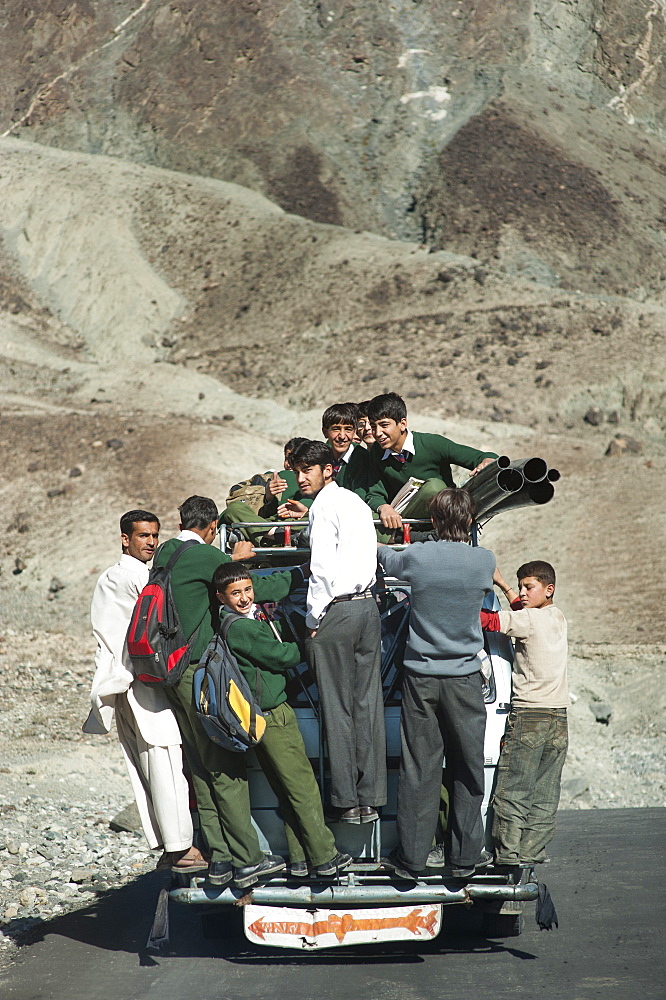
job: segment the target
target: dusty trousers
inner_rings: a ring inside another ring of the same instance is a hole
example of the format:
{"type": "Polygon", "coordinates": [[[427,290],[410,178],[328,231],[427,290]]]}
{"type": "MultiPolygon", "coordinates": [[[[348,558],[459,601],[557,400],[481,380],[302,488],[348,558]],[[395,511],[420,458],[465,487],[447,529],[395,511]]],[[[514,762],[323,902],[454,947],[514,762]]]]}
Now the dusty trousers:
{"type": "Polygon", "coordinates": [[[567,710],[563,708],[517,708],[510,712],[499,761],[496,788],[493,800],[494,817],[492,830],[497,862],[503,864],[536,863],[544,861],[546,845],[554,838],[555,818],[560,795],[561,776],[568,745],[568,731],[567,710]]]}

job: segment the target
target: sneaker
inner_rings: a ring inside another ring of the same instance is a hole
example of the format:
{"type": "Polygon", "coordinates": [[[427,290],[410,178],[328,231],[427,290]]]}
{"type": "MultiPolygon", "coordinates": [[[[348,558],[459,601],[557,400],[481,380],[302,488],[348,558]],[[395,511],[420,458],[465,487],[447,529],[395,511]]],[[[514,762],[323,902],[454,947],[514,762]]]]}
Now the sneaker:
{"type": "Polygon", "coordinates": [[[308,876],[309,870],[306,861],[294,861],[290,862],[289,869],[290,873],[293,877],[304,878],[308,876]]]}
{"type": "Polygon", "coordinates": [[[443,868],[447,866],[444,844],[438,844],[430,851],[426,863],[426,867],[431,868],[443,868]]]}
{"type": "Polygon", "coordinates": [[[233,874],[233,869],[230,862],[226,862],[212,861],[209,866],[208,870],[207,881],[216,886],[224,885],[231,881],[233,874]]]}
{"type": "Polygon", "coordinates": [[[409,867],[396,850],[393,850],[387,859],[388,866],[392,867],[397,877],[407,880],[414,881],[418,881],[419,873],[409,867]]]}
{"type": "Polygon", "coordinates": [[[239,888],[246,888],[264,878],[269,877],[277,873],[286,869],[286,863],[282,857],[270,854],[267,854],[262,861],[257,864],[233,869],[233,878],[235,885],[239,888]]]}
{"type": "Polygon", "coordinates": [[[352,859],[350,855],[342,853],[337,853],[331,860],[323,864],[314,867],[313,872],[317,877],[325,877],[334,876],[339,872],[351,865],[352,859]]]}

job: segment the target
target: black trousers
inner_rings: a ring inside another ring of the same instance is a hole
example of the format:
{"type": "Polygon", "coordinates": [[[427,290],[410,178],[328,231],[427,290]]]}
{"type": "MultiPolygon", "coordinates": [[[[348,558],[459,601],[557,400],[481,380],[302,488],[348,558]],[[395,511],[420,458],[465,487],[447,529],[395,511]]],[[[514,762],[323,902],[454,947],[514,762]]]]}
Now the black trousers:
{"type": "Polygon", "coordinates": [[[375,601],[371,597],[331,604],[314,637],[307,640],[306,649],[309,663],[315,673],[328,745],[331,780],[331,804],[343,810],[358,805],[379,806],[386,803],[386,743],[380,670],[381,656],[380,618],[375,601]]]}
{"type": "Polygon", "coordinates": [[[398,790],[397,826],[401,854],[405,862],[416,871],[424,868],[435,834],[440,804],[443,759],[446,754],[450,793],[449,835],[448,860],[454,867],[472,867],[479,859],[483,845],[483,829],[481,813],[484,791],[484,742],[486,715],[479,672],[463,677],[426,676],[406,671],[403,683],[401,725],[401,756],[398,790]]]}

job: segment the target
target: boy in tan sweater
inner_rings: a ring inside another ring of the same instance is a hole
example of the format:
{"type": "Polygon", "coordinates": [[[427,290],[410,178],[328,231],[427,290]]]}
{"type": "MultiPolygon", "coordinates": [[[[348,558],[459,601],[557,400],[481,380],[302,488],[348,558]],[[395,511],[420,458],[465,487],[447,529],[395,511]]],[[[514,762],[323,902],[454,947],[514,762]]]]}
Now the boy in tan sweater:
{"type": "Polygon", "coordinates": [[[568,745],[567,708],[569,701],[567,678],[567,624],[563,614],[552,602],[556,580],[554,568],[548,563],[536,560],[523,565],[517,570],[518,593],[508,586],[496,568],[493,579],[511,602],[511,610],[481,613],[483,629],[501,632],[515,639],[511,708],[499,760],[496,787],[493,800],[494,815],[492,832],[496,854],[496,864],[506,866],[531,865],[545,861],[545,849],[555,833],[555,816],[559,800],[561,776],[568,745]]]}

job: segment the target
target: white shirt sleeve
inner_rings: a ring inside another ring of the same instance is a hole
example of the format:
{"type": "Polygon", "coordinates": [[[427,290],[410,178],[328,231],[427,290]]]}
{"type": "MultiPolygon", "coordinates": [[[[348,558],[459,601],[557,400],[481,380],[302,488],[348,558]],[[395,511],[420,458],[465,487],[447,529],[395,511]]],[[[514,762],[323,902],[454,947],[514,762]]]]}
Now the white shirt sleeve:
{"type": "Polygon", "coordinates": [[[310,565],[311,573],[308,587],[306,624],[309,629],[316,629],[335,595],[333,591],[334,581],[332,571],[335,565],[331,558],[336,551],[339,533],[337,519],[333,519],[331,509],[324,507],[311,515],[311,558],[310,565]]]}
{"type": "Polygon", "coordinates": [[[110,729],[116,695],[128,691],[134,677],[124,662],[123,654],[126,632],[136,599],[147,581],[149,569],[137,560],[131,560],[137,563],[136,567],[121,562],[100,576],[91,603],[91,622],[97,645],[95,660],[95,671],[91,691],[91,701],[93,713],[106,730],[110,729]]]}

